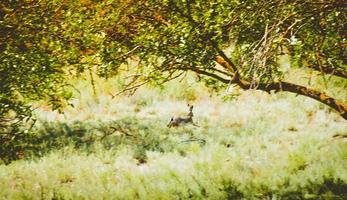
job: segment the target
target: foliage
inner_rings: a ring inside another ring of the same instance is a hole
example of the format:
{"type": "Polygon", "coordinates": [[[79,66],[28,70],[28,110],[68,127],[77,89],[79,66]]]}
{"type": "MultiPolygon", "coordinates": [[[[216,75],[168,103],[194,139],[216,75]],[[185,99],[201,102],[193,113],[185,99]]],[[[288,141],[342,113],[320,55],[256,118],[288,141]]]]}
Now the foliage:
{"type": "MultiPolygon", "coordinates": [[[[267,91],[288,91],[313,98],[328,105],[346,116],[346,106],[325,94],[302,85],[292,84],[279,60],[284,57],[288,58],[290,67],[318,71],[319,80],[328,87],[346,85],[346,5],[339,0],[323,1],[253,1],[223,0],[211,1],[189,0],[111,0],[107,1],[25,0],[2,0],[0,4],[0,117],[0,198],[11,199],[94,199],[103,198],[136,199],[173,198],[189,199],[343,199],[347,196],[346,151],[346,123],[336,116],[306,99],[276,95],[258,98],[259,93],[254,92],[227,103],[212,103],[207,94],[224,91],[228,95],[232,84],[244,89],[257,89],[267,91]],[[101,77],[117,79],[108,88],[101,86],[102,92],[108,93],[124,82],[125,90],[132,93],[144,84],[162,86],[161,90],[145,90],[132,97],[100,96],[97,102],[89,102],[90,97],[83,96],[84,88],[79,93],[79,99],[73,99],[73,88],[82,82],[71,84],[74,77],[88,74],[95,97],[97,85],[95,73],[101,77]],[[195,116],[200,127],[187,126],[169,130],[165,125],[172,113],[183,109],[187,101],[197,101],[195,116]],[[182,76],[183,87],[175,85],[164,88],[162,84],[182,76]],[[197,84],[196,79],[209,87],[208,93],[197,84]],[[40,101],[41,108],[36,112],[33,103],[40,101]],[[47,105],[57,113],[41,111],[47,105]],[[340,79],[330,78],[326,79],[326,75],[339,76],[340,79]],[[194,72],[194,80],[190,81],[191,75],[186,72],[194,72]],[[75,105],[74,109],[64,106],[75,105]]],[[[347,94],[333,91],[343,101],[347,94]]]]}
{"type": "Polygon", "coordinates": [[[54,8],[45,2],[38,4],[34,2],[24,1],[9,1],[5,0],[0,2],[0,83],[0,127],[1,159],[6,155],[12,157],[17,157],[16,154],[20,152],[19,140],[23,141],[28,131],[27,127],[23,127],[23,123],[31,118],[33,109],[28,102],[35,100],[47,100],[53,109],[61,109],[62,105],[62,99],[71,97],[64,86],[66,82],[62,67],[64,60],[61,47],[59,43],[57,27],[57,21],[60,18],[55,18],[56,14],[54,8]]]}
{"type": "MultiPolygon", "coordinates": [[[[282,75],[279,70],[278,60],[280,55],[289,54],[292,59],[294,66],[302,67],[319,63],[320,67],[346,68],[345,59],[344,36],[345,6],[337,1],[322,2],[310,1],[241,1],[156,1],[111,1],[104,7],[106,18],[104,29],[107,48],[105,53],[101,54],[102,60],[106,60],[117,64],[127,62],[127,57],[135,57],[138,62],[137,69],[139,73],[146,77],[152,77],[156,81],[162,80],[158,76],[158,69],[163,77],[173,77],[180,69],[192,70],[201,69],[221,75],[215,65],[215,56],[220,55],[222,49],[229,49],[229,53],[225,53],[233,62],[244,78],[259,82],[267,82],[282,78],[282,75]],[[306,65],[297,65],[304,62],[306,65]],[[118,20],[110,21],[109,18],[118,20]]],[[[231,74],[226,70],[224,74],[231,74]]]]}
{"type": "MultiPolygon", "coordinates": [[[[9,104],[17,105],[22,104],[17,96],[23,101],[42,99],[48,99],[55,110],[61,108],[61,99],[69,96],[64,88],[65,74],[76,75],[97,66],[98,74],[104,77],[116,76],[125,64],[131,64],[135,69],[126,68],[131,79],[127,89],[135,89],[146,82],[159,84],[183,75],[185,71],[192,71],[203,76],[200,80],[205,80],[211,88],[217,89],[223,86],[220,81],[231,77],[250,82],[250,87],[261,89],[260,84],[284,80],[284,75],[278,62],[280,56],[284,54],[290,56],[292,67],[317,66],[323,73],[327,73],[323,68],[335,69],[330,73],[346,69],[344,28],[346,19],[345,5],[337,1],[318,2],[314,1],[284,1],[280,0],[270,1],[190,1],[155,1],[132,1],[114,0],[105,2],[85,1],[12,1],[8,0],[1,3],[1,56],[2,98],[2,110],[9,104]],[[229,69],[216,66],[216,56],[222,56],[233,67],[229,69]]],[[[235,82],[244,88],[248,88],[242,82],[235,82]]],[[[4,110],[2,116],[10,110],[4,110]]]]}
{"type": "Polygon", "coordinates": [[[99,23],[102,24],[99,30],[103,36],[103,46],[98,56],[102,64],[98,69],[101,75],[108,77],[118,73],[123,69],[121,64],[129,65],[126,71],[130,71],[129,80],[125,90],[134,90],[146,83],[153,83],[158,85],[184,75],[188,70],[195,73],[212,88],[216,90],[225,87],[225,84],[235,84],[244,89],[256,89],[268,92],[286,91],[310,97],[327,105],[339,112],[342,117],[347,118],[347,106],[322,92],[289,82],[279,61],[284,55],[289,57],[291,67],[297,67],[320,71],[322,75],[330,74],[347,78],[344,30],[346,15],[346,6],[338,1],[327,1],[323,2],[309,1],[232,1],[160,1],[152,0],[150,1],[110,1],[100,5],[98,12],[102,13],[99,23]]]}
{"type": "MultiPolygon", "coordinates": [[[[269,92],[287,91],[310,97],[328,105],[347,119],[347,106],[324,94],[301,85],[296,85],[286,81],[286,76],[278,61],[282,55],[288,56],[292,67],[306,67],[320,71],[322,75],[330,74],[346,78],[346,43],[345,39],[346,5],[337,0],[325,1],[252,1],[225,0],[211,1],[189,0],[182,1],[132,0],[91,1],[87,0],[75,1],[28,0],[26,1],[6,0],[0,2],[0,142],[4,144],[1,148],[1,155],[10,154],[14,157],[20,151],[17,142],[25,138],[31,126],[24,122],[33,116],[31,102],[43,100],[48,102],[52,109],[62,110],[72,96],[71,87],[67,82],[71,77],[78,76],[85,72],[89,72],[94,89],[93,72],[105,78],[124,75],[128,78],[125,91],[134,92],[138,87],[147,83],[157,85],[185,75],[190,71],[195,73],[198,81],[203,81],[214,91],[219,91],[228,85],[235,84],[244,89],[257,89],[269,92]]],[[[193,89],[180,97],[195,100],[193,89]]]]}

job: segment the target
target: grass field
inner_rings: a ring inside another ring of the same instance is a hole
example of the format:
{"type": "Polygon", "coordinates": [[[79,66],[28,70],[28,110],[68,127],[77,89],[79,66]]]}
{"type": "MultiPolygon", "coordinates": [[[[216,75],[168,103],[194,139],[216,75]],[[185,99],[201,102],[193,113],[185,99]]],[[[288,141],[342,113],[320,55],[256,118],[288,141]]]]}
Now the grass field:
{"type": "Polygon", "coordinates": [[[211,96],[209,91],[201,85],[185,80],[185,82],[168,85],[164,91],[151,88],[142,88],[133,96],[122,96],[111,99],[112,82],[103,85],[102,90],[97,90],[98,97],[93,97],[90,87],[84,80],[75,84],[80,91],[72,102],[74,108],[68,107],[63,114],[51,111],[45,106],[40,106],[36,113],[38,120],[32,131],[32,138],[23,158],[8,165],[0,165],[0,199],[347,199],[347,123],[335,113],[310,99],[281,93],[271,95],[255,91],[239,92],[239,96],[231,100],[223,101],[223,92],[211,96]],[[166,126],[172,114],[187,113],[187,103],[194,103],[194,119],[199,127],[189,125],[171,129],[166,126]]]}

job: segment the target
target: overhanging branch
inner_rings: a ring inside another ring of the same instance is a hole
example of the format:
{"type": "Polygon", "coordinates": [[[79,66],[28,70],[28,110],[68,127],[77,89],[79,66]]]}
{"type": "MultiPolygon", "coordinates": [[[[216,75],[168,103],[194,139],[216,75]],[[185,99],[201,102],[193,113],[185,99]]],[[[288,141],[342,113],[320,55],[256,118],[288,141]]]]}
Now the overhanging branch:
{"type": "MultiPolygon", "coordinates": [[[[338,101],[322,92],[317,91],[313,89],[303,86],[287,82],[273,82],[275,83],[265,84],[259,84],[257,88],[255,89],[260,90],[262,90],[268,92],[273,91],[277,92],[284,91],[293,93],[309,97],[314,99],[326,105],[327,105],[337,111],[343,118],[347,120],[347,106],[341,102],[338,101]]],[[[244,82],[239,86],[245,89],[249,89],[252,85],[246,82],[244,82]]]]}
{"type": "Polygon", "coordinates": [[[324,74],[329,74],[337,76],[344,78],[347,78],[347,71],[344,70],[340,68],[326,67],[320,67],[317,65],[311,65],[307,66],[308,68],[318,71],[322,72],[324,74]]]}
{"type": "MultiPolygon", "coordinates": [[[[182,68],[183,67],[177,69],[184,70],[190,70],[195,72],[199,74],[205,75],[218,80],[224,83],[231,83],[231,80],[227,79],[224,78],[213,73],[208,72],[197,68],[190,67],[186,67],[182,68]]],[[[234,83],[236,83],[235,81],[234,83]]]]}
{"type": "MultiPolygon", "coordinates": [[[[287,82],[274,82],[269,84],[258,83],[255,89],[264,91],[268,92],[273,91],[277,92],[282,91],[290,92],[312,98],[332,108],[338,112],[343,118],[347,120],[347,107],[346,105],[323,93],[307,87],[287,82]]],[[[217,79],[225,83],[233,83],[239,85],[243,89],[247,90],[252,88],[251,83],[234,77],[232,81],[217,79]]],[[[221,58],[223,57],[216,56],[215,61],[222,66],[227,69],[230,67],[226,61],[221,58]]],[[[210,77],[214,76],[209,75],[210,77]]]]}

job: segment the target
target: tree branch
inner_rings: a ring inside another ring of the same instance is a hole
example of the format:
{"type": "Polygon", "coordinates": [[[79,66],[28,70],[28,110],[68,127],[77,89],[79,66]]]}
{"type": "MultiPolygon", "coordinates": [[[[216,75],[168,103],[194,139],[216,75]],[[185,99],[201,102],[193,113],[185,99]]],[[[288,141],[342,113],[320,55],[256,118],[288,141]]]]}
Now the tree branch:
{"type": "MultiPolygon", "coordinates": [[[[317,91],[304,86],[298,85],[292,83],[286,82],[273,82],[275,83],[266,84],[262,84],[260,83],[256,89],[258,90],[262,90],[268,92],[273,91],[277,92],[284,91],[293,93],[309,97],[314,99],[326,105],[327,105],[337,111],[343,118],[347,120],[347,105],[343,104],[343,103],[338,101],[322,92],[317,91]]],[[[249,89],[252,85],[246,82],[244,82],[239,86],[245,89],[249,89]]]]}
{"type": "Polygon", "coordinates": [[[320,67],[317,65],[311,65],[307,66],[307,67],[314,70],[319,71],[325,74],[329,74],[337,76],[344,78],[347,78],[347,71],[344,70],[340,68],[326,67],[320,67]]]}
{"type": "MultiPolygon", "coordinates": [[[[341,102],[340,102],[329,96],[324,93],[311,89],[307,87],[287,82],[275,82],[267,84],[262,83],[258,83],[255,89],[265,91],[269,93],[273,91],[277,92],[282,91],[290,92],[312,98],[330,107],[338,112],[343,118],[347,120],[347,106],[341,102]]],[[[220,77],[216,77],[216,79],[221,81],[224,83],[235,83],[245,90],[252,89],[252,84],[246,81],[235,78],[231,81],[224,79],[220,77]]],[[[216,56],[215,61],[219,64],[228,69],[228,63],[220,57],[216,56]]],[[[207,76],[215,77],[205,72],[204,72],[207,76]]]]}
{"type": "Polygon", "coordinates": [[[226,79],[222,77],[212,73],[196,68],[186,68],[182,70],[190,70],[196,72],[196,73],[205,75],[211,77],[220,81],[224,83],[235,83],[237,82],[229,79],[226,79]]]}

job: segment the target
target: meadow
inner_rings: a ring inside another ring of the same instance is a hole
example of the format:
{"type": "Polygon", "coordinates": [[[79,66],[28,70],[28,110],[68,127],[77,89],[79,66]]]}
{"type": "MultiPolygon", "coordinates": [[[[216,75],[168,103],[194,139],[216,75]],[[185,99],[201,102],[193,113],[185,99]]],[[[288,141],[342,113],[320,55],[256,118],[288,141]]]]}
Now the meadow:
{"type": "Polygon", "coordinates": [[[35,199],[60,200],[97,200],[101,199],[140,200],[202,199],[219,200],[229,199],[314,200],[347,200],[347,37],[347,4],[337,0],[323,1],[309,0],[301,1],[221,0],[215,1],[191,0],[112,0],[102,1],[80,0],[0,0],[0,200],[35,199]]]}
{"type": "MultiPolygon", "coordinates": [[[[280,93],[270,95],[262,92],[252,91],[242,92],[234,88],[214,94],[202,85],[187,78],[181,82],[175,81],[166,85],[164,89],[148,87],[141,88],[132,96],[123,95],[111,97],[118,80],[96,80],[96,97],[88,80],[79,80],[74,82],[76,89],[73,100],[63,113],[52,111],[45,104],[38,104],[36,112],[37,122],[30,132],[31,136],[28,140],[23,158],[6,165],[0,165],[0,199],[347,199],[347,147],[346,143],[347,125],[346,121],[326,107],[308,98],[280,93]],[[190,125],[174,128],[166,126],[172,114],[188,113],[187,103],[194,104],[194,120],[200,127],[190,125]],[[234,97],[229,93],[238,93],[234,97]]],[[[346,94],[340,91],[342,100],[346,94]]]]}

